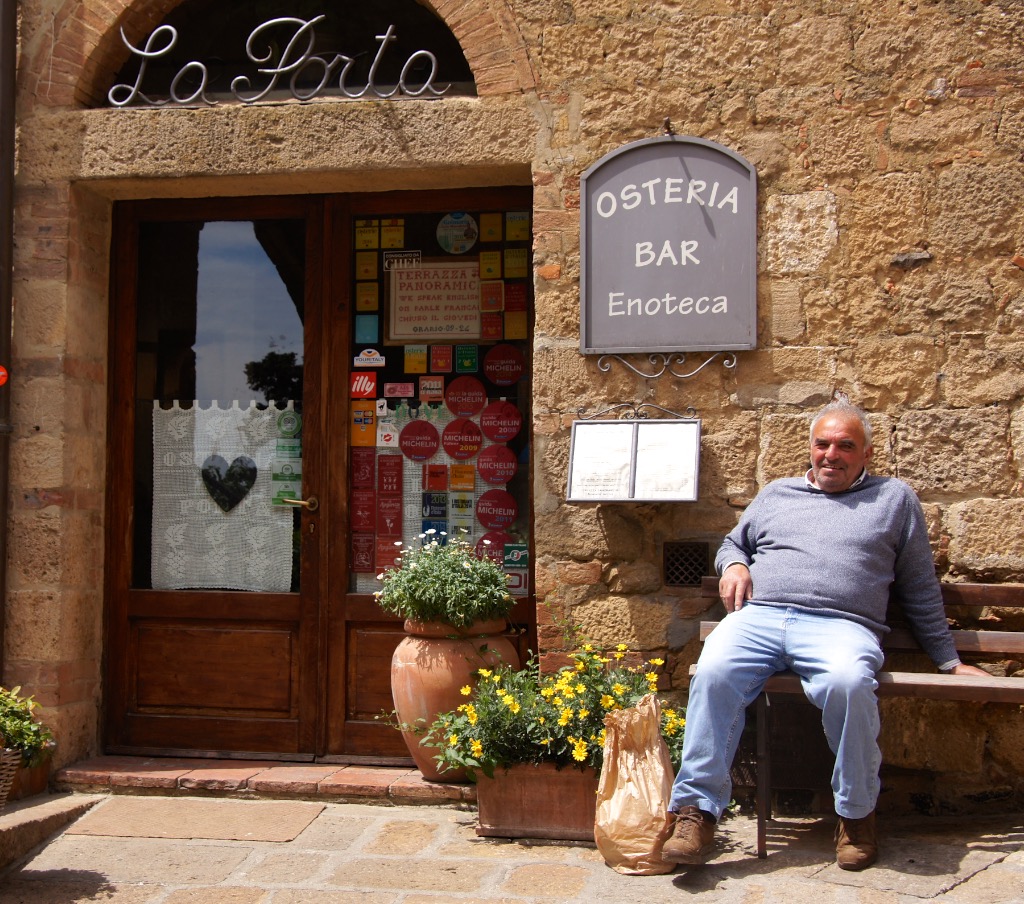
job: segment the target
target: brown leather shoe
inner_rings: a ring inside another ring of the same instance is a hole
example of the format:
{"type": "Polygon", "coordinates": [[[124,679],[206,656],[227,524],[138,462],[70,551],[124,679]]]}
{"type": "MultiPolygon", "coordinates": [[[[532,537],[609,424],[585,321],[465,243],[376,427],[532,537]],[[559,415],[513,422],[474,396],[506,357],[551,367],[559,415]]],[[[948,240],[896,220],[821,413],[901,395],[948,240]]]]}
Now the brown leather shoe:
{"type": "Polygon", "coordinates": [[[671,835],[664,844],[662,852],[664,860],[681,864],[698,865],[705,862],[713,849],[714,843],[715,820],[709,815],[692,806],[682,808],[678,814],[669,814],[675,817],[671,835]]]}
{"type": "Polygon", "coordinates": [[[875,813],[874,812],[860,819],[851,819],[839,817],[835,835],[838,866],[842,869],[855,871],[863,869],[876,862],[878,850],[876,834],[875,813]]]}

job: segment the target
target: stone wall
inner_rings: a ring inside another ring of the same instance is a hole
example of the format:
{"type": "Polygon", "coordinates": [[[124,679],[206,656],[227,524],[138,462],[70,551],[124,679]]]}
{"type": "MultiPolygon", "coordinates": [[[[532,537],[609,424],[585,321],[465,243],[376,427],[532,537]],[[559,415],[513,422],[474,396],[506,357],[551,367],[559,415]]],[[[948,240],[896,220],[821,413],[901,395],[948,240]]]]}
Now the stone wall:
{"type": "MultiPolygon", "coordinates": [[[[395,189],[533,182],[536,304],[533,421],[536,580],[542,650],[559,650],[563,622],[578,623],[596,642],[624,642],[667,659],[666,689],[680,694],[697,651],[696,626],[704,607],[695,590],[662,585],[663,543],[694,539],[716,546],[761,484],[805,467],[807,415],[840,390],[870,411],[876,434],[875,470],[905,478],[918,490],[930,518],[937,566],[949,580],[1024,581],[1022,485],[1016,459],[1024,452],[1024,294],[1024,221],[1018,211],[1024,185],[1024,69],[1021,62],[1024,6],[1014,0],[685,0],[668,4],[626,0],[480,0],[436,3],[477,74],[480,97],[438,102],[298,104],[204,110],[117,111],[95,106],[120,58],[118,26],[152,27],[174,2],[32,2],[21,5],[21,35],[11,540],[4,679],[34,685],[56,714],[64,761],[97,749],[101,656],[107,238],[111,202],[119,198],[358,190],[368,182],[395,189]],[[759,180],[758,344],[730,369],[714,363],[689,380],[641,378],[616,365],[606,374],[579,353],[579,176],[600,157],[627,142],[661,134],[667,120],[674,131],[723,143],[756,164],[759,180]],[[565,500],[570,425],[580,407],[593,411],[621,401],[696,408],[703,425],[699,502],[673,505],[568,505],[565,500]]],[[[885,754],[900,772],[902,796],[956,797],[958,784],[1024,797],[1020,720],[956,706],[886,717],[885,754]],[[961,725],[965,741],[938,753],[933,723],[961,725]]]]}

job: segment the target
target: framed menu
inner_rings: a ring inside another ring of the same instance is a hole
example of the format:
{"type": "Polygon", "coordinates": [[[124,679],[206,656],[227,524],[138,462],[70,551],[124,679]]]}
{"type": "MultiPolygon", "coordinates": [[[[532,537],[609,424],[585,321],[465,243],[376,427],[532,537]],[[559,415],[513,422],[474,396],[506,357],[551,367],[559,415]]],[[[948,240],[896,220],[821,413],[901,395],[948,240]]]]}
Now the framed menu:
{"type": "Polygon", "coordinates": [[[693,419],[638,420],[620,421],[575,421],[572,426],[567,502],[639,502],[696,501],[699,473],[700,421],[693,419]]]}

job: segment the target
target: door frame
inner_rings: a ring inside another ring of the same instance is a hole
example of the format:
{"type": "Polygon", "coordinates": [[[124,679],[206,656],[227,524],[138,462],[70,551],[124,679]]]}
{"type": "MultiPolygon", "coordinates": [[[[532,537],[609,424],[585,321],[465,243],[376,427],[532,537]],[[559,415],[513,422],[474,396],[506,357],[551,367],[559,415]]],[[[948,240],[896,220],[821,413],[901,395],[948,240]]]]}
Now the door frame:
{"type": "MultiPolygon", "coordinates": [[[[349,439],[353,265],[353,220],[360,216],[385,216],[465,209],[533,209],[531,186],[347,194],[129,201],[115,204],[111,252],[111,295],[104,648],[104,749],[111,753],[206,756],[412,764],[400,743],[401,735],[378,720],[347,720],[349,689],[363,677],[349,649],[346,620],[361,620],[398,641],[403,636],[401,620],[380,611],[372,594],[349,592],[349,439]],[[130,654],[132,625],[141,620],[201,614],[207,603],[229,604],[236,620],[265,620],[267,595],[241,591],[161,591],[132,589],[133,498],[136,371],[136,315],[138,272],[138,224],[147,220],[237,220],[302,216],[307,222],[304,342],[303,443],[303,492],[320,498],[318,512],[301,514],[302,535],[318,532],[317,542],[301,544],[300,593],[273,595],[274,617],[299,623],[298,671],[293,676],[298,700],[294,741],[277,750],[244,750],[225,742],[184,747],[137,741],[132,729],[136,663],[130,654]],[[356,732],[365,739],[384,731],[391,733],[379,756],[344,751],[356,732]]],[[[531,594],[518,602],[511,616],[521,660],[536,649],[536,615],[531,573],[531,594]]],[[[533,563],[533,485],[528,479],[529,551],[533,563]]],[[[527,416],[523,430],[533,429],[527,416]]]]}

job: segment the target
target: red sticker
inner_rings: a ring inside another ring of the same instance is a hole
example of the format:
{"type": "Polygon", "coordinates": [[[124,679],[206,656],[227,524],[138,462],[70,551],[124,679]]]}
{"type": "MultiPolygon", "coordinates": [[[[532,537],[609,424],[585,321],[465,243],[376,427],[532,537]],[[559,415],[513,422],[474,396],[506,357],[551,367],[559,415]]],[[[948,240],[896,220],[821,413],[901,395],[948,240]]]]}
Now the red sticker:
{"type": "Polygon", "coordinates": [[[434,456],[440,447],[440,438],[436,428],[427,421],[417,419],[409,422],[402,430],[399,436],[399,447],[404,455],[414,461],[424,461],[434,456]]]}
{"type": "Polygon", "coordinates": [[[499,530],[509,526],[514,522],[518,514],[518,506],[513,496],[505,490],[493,489],[484,493],[477,502],[477,518],[483,526],[491,530],[499,530]]]}
{"type": "Polygon", "coordinates": [[[480,538],[475,547],[476,554],[480,558],[487,556],[500,565],[504,565],[504,544],[513,542],[513,538],[503,531],[490,531],[480,538]]]}
{"type": "Polygon", "coordinates": [[[486,393],[483,385],[477,377],[467,376],[460,376],[453,380],[448,386],[445,392],[445,402],[452,413],[459,417],[471,417],[481,411],[486,402],[486,393]]]}
{"type": "Polygon", "coordinates": [[[505,401],[495,401],[488,405],[481,414],[480,421],[481,428],[485,436],[495,442],[506,442],[514,437],[519,433],[522,423],[522,416],[518,408],[513,403],[505,401]]]}
{"type": "Polygon", "coordinates": [[[497,344],[485,356],[483,367],[484,374],[496,385],[503,386],[511,385],[517,382],[521,377],[525,368],[525,359],[523,354],[517,347],[507,344],[497,344]]]}
{"type": "Polygon", "coordinates": [[[482,479],[489,484],[506,485],[515,475],[518,468],[518,463],[515,453],[504,445],[496,444],[487,447],[480,455],[477,464],[478,471],[482,479]]]}
{"type": "Polygon", "coordinates": [[[467,460],[475,456],[479,451],[483,443],[483,436],[477,424],[465,417],[461,417],[454,420],[445,427],[442,436],[442,444],[446,453],[456,460],[467,460]]]}
{"type": "Polygon", "coordinates": [[[0,366],[0,385],[4,385],[8,379],[8,371],[6,367],[0,366]]]}

